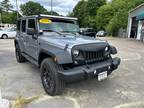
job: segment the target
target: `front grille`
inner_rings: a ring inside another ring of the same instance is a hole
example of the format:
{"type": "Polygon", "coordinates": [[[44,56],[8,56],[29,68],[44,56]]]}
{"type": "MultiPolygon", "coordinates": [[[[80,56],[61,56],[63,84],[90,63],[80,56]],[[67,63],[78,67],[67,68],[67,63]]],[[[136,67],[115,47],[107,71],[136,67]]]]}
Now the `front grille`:
{"type": "Polygon", "coordinates": [[[104,55],[104,50],[101,50],[97,51],[80,51],[80,52],[87,63],[91,62],[95,62],[104,60],[106,57],[104,55]]]}

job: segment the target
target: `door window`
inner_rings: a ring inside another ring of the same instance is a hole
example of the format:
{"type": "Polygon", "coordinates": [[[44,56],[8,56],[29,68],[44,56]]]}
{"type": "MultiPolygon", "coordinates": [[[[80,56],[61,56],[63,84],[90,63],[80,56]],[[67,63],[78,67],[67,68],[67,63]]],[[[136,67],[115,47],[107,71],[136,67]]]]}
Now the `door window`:
{"type": "Polygon", "coordinates": [[[20,26],[21,20],[18,20],[17,25],[17,31],[20,31],[20,26]]]}
{"type": "Polygon", "coordinates": [[[33,28],[35,31],[36,28],[35,19],[28,19],[28,28],[33,28]]]}
{"type": "Polygon", "coordinates": [[[11,28],[11,31],[16,31],[16,28],[11,28]]]}
{"type": "Polygon", "coordinates": [[[26,20],[22,20],[22,32],[26,32],[26,20]]]}

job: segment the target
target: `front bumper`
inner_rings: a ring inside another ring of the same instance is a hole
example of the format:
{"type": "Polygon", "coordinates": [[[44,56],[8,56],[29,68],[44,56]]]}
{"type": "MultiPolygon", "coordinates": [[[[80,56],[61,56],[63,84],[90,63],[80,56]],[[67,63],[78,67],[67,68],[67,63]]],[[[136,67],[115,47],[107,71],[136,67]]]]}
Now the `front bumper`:
{"type": "Polygon", "coordinates": [[[60,71],[59,70],[59,75],[61,79],[66,80],[64,81],[69,82],[79,80],[91,79],[97,77],[99,73],[101,73],[105,71],[109,72],[108,73],[109,76],[115,69],[117,69],[120,64],[120,60],[121,62],[120,58],[116,58],[118,57],[115,58],[106,60],[106,61],[101,62],[89,65],[85,65],[73,68],[68,70],[60,71]]]}

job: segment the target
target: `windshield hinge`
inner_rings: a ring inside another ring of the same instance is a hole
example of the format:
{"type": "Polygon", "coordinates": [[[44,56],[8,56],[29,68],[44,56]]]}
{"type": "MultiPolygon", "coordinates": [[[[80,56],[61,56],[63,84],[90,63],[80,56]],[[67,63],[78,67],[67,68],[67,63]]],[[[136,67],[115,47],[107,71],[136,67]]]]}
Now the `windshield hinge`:
{"type": "Polygon", "coordinates": [[[66,51],[69,45],[70,44],[66,44],[64,50],[66,51]]]}

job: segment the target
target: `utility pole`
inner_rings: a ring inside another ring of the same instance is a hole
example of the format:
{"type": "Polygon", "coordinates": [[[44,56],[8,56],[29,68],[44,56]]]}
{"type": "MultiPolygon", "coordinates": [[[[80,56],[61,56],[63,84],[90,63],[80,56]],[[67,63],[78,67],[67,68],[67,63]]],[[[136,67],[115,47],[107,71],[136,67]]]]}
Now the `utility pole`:
{"type": "Polygon", "coordinates": [[[53,5],[52,0],[51,1],[51,16],[53,13],[53,5]]]}
{"type": "Polygon", "coordinates": [[[19,11],[18,6],[18,1],[16,0],[16,8],[17,12],[16,10],[17,14],[17,20],[19,17],[19,13],[18,15],[19,11]]]}
{"type": "Polygon", "coordinates": [[[2,16],[0,11],[0,25],[2,22],[2,16]]]}

